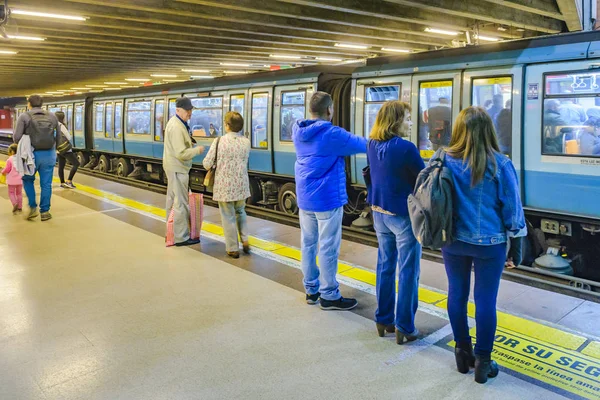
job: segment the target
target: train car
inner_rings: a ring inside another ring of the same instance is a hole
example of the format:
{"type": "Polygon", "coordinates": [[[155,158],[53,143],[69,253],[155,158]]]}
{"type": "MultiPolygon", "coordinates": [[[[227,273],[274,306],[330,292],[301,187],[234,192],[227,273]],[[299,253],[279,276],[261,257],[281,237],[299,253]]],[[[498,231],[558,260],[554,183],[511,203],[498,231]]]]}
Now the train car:
{"type": "MultiPolygon", "coordinates": [[[[589,32],[430,52],[405,56],[383,57],[368,60],[367,65],[354,71],[352,89],[353,105],[352,132],[367,137],[382,102],[390,100],[402,100],[411,103],[413,124],[410,139],[419,149],[423,158],[428,159],[436,149],[449,143],[452,125],[460,110],[471,105],[486,107],[494,122],[502,151],[511,158],[520,176],[521,193],[530,229],[529,262],[552,271],[600,281],[600,268],[596,264],[600,254],[600,207],[600,94],[600,32],[589,32]],[[532,260],[549,249],[550,258],[532,260]]],[[[352,182],[357,191],[365,185],[360,170],[367,164],[364,154],[352,157],[352,182]]]]}

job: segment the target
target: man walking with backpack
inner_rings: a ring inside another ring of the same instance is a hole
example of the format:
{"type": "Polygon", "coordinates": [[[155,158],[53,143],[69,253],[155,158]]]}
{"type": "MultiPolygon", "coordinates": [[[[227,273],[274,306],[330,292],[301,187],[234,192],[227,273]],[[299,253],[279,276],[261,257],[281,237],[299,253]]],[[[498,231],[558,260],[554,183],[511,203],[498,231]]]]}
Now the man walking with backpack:
{"type": "Polygon", "coordinates": [[[35,171],[30,175],[23,175],[23,186],[28,199],[30,211],[26,219],[33,220],[41,213],[41,220],[46,221],[52,218],[50,208],[54,167],[56,163],[56,142],[59,132],[59,124],[57,118],[52,114],[42,109],[43,99],[38,95],[31,95],[28,100],[28,112],[21,115],[18,119],[13,138],[15,143],[19,143],[25,134],[29,137],[35,163],[35,171]],[[39,173],[41,190],[39,212],[36,200],[36,194],[34,185],[36,172],[39,173]]]}

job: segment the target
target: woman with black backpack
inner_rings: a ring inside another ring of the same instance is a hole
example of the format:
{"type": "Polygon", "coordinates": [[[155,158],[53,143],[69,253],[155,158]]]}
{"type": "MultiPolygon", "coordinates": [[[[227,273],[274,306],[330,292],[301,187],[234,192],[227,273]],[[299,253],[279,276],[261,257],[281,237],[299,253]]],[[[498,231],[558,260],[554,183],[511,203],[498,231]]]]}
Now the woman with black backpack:
{"type": "MultiPolygon", "coordinates": [[[[80,164],[77,158],[71,149],[62,153],[58,151],[58,172],[62,188],[71,189],[75,189],[76,187],[72,182],[74,176],[80,164]],[[67,161],[71,162],[71,167],[68,178],[65,182],[64,169],[67,161]]],[[[65,124],[65,114],[61,110],[55,113],[58,120],[62,135],[72,144],[71,136],[65,124]]]]}
{"type": "Polygon", "coordinates": [[[453,242],[443,247],[442,252],[449,283],[448,300],[448,312],[456,344],[455,355],[457,368],[460,373],[467,373],[470,367],[475,367],[475,382],[485,383],[489,377],[495,377],[498,373],[498,366],[491,358],[497,322],[496,315],[496,302],[502,272],[506,264],[511,265],[520,263],[520,238],[528,233],[520,198],[516,171],[510,159],[501,153],[492,120],[484,108],[469,107],[461,111],[454,126],[450,143],[446,150],[445,165],[452,173],[454,184],[452,197],[453,211],[453,242]],[[467,309],[472,268],[475,276],[474,296],[476,311],[476,343],[474,352],[468,326],[467,309]],[[510,240],[511,250],[507,261],[507,244],[510,240]]]}

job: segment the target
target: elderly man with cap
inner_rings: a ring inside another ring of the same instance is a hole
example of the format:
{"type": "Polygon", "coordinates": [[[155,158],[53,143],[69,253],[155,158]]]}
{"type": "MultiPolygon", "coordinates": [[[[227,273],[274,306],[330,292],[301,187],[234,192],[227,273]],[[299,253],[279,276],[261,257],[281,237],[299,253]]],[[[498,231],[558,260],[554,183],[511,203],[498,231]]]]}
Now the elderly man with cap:
{"type": "Polygon", "coordinates": [[[190,239],[189,223],[190,213],[188,193],[189,187],[189,172],[192,166],[192,159],[196,156],[202,154],[204,150],[203,146],[194,147],[188,123],[192,114],[193,106],[190,99],[186,97],[181,97],[176,100],[176,115],[172,117],[166,125],[163,158],[163,169],[167,175],[168,181],[166,208],[168,216],[170,209],[174,209],[174,237],[176,246],[187,246],[195,244],[200,241],[190,239]]]}

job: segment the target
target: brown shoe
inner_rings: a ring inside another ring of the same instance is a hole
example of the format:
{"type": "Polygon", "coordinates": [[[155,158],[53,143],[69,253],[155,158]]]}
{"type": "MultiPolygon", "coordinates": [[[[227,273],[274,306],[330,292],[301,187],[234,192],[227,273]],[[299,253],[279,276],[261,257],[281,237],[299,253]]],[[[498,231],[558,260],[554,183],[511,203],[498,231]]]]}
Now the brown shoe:
{"type": "Polygon", "coordinates": [[[232,258],[237,259],[241,256],[240,255],[239,251],[234,251],[236,252],[227,252],[227,255],[232,258]]]}
{"type": "Polygon", "coordinates": [[[246,243],[243,243],[243,251],[245,254],[249,254],[250,252],[250,246],[248,242],[244,242],[246,243]]]}

